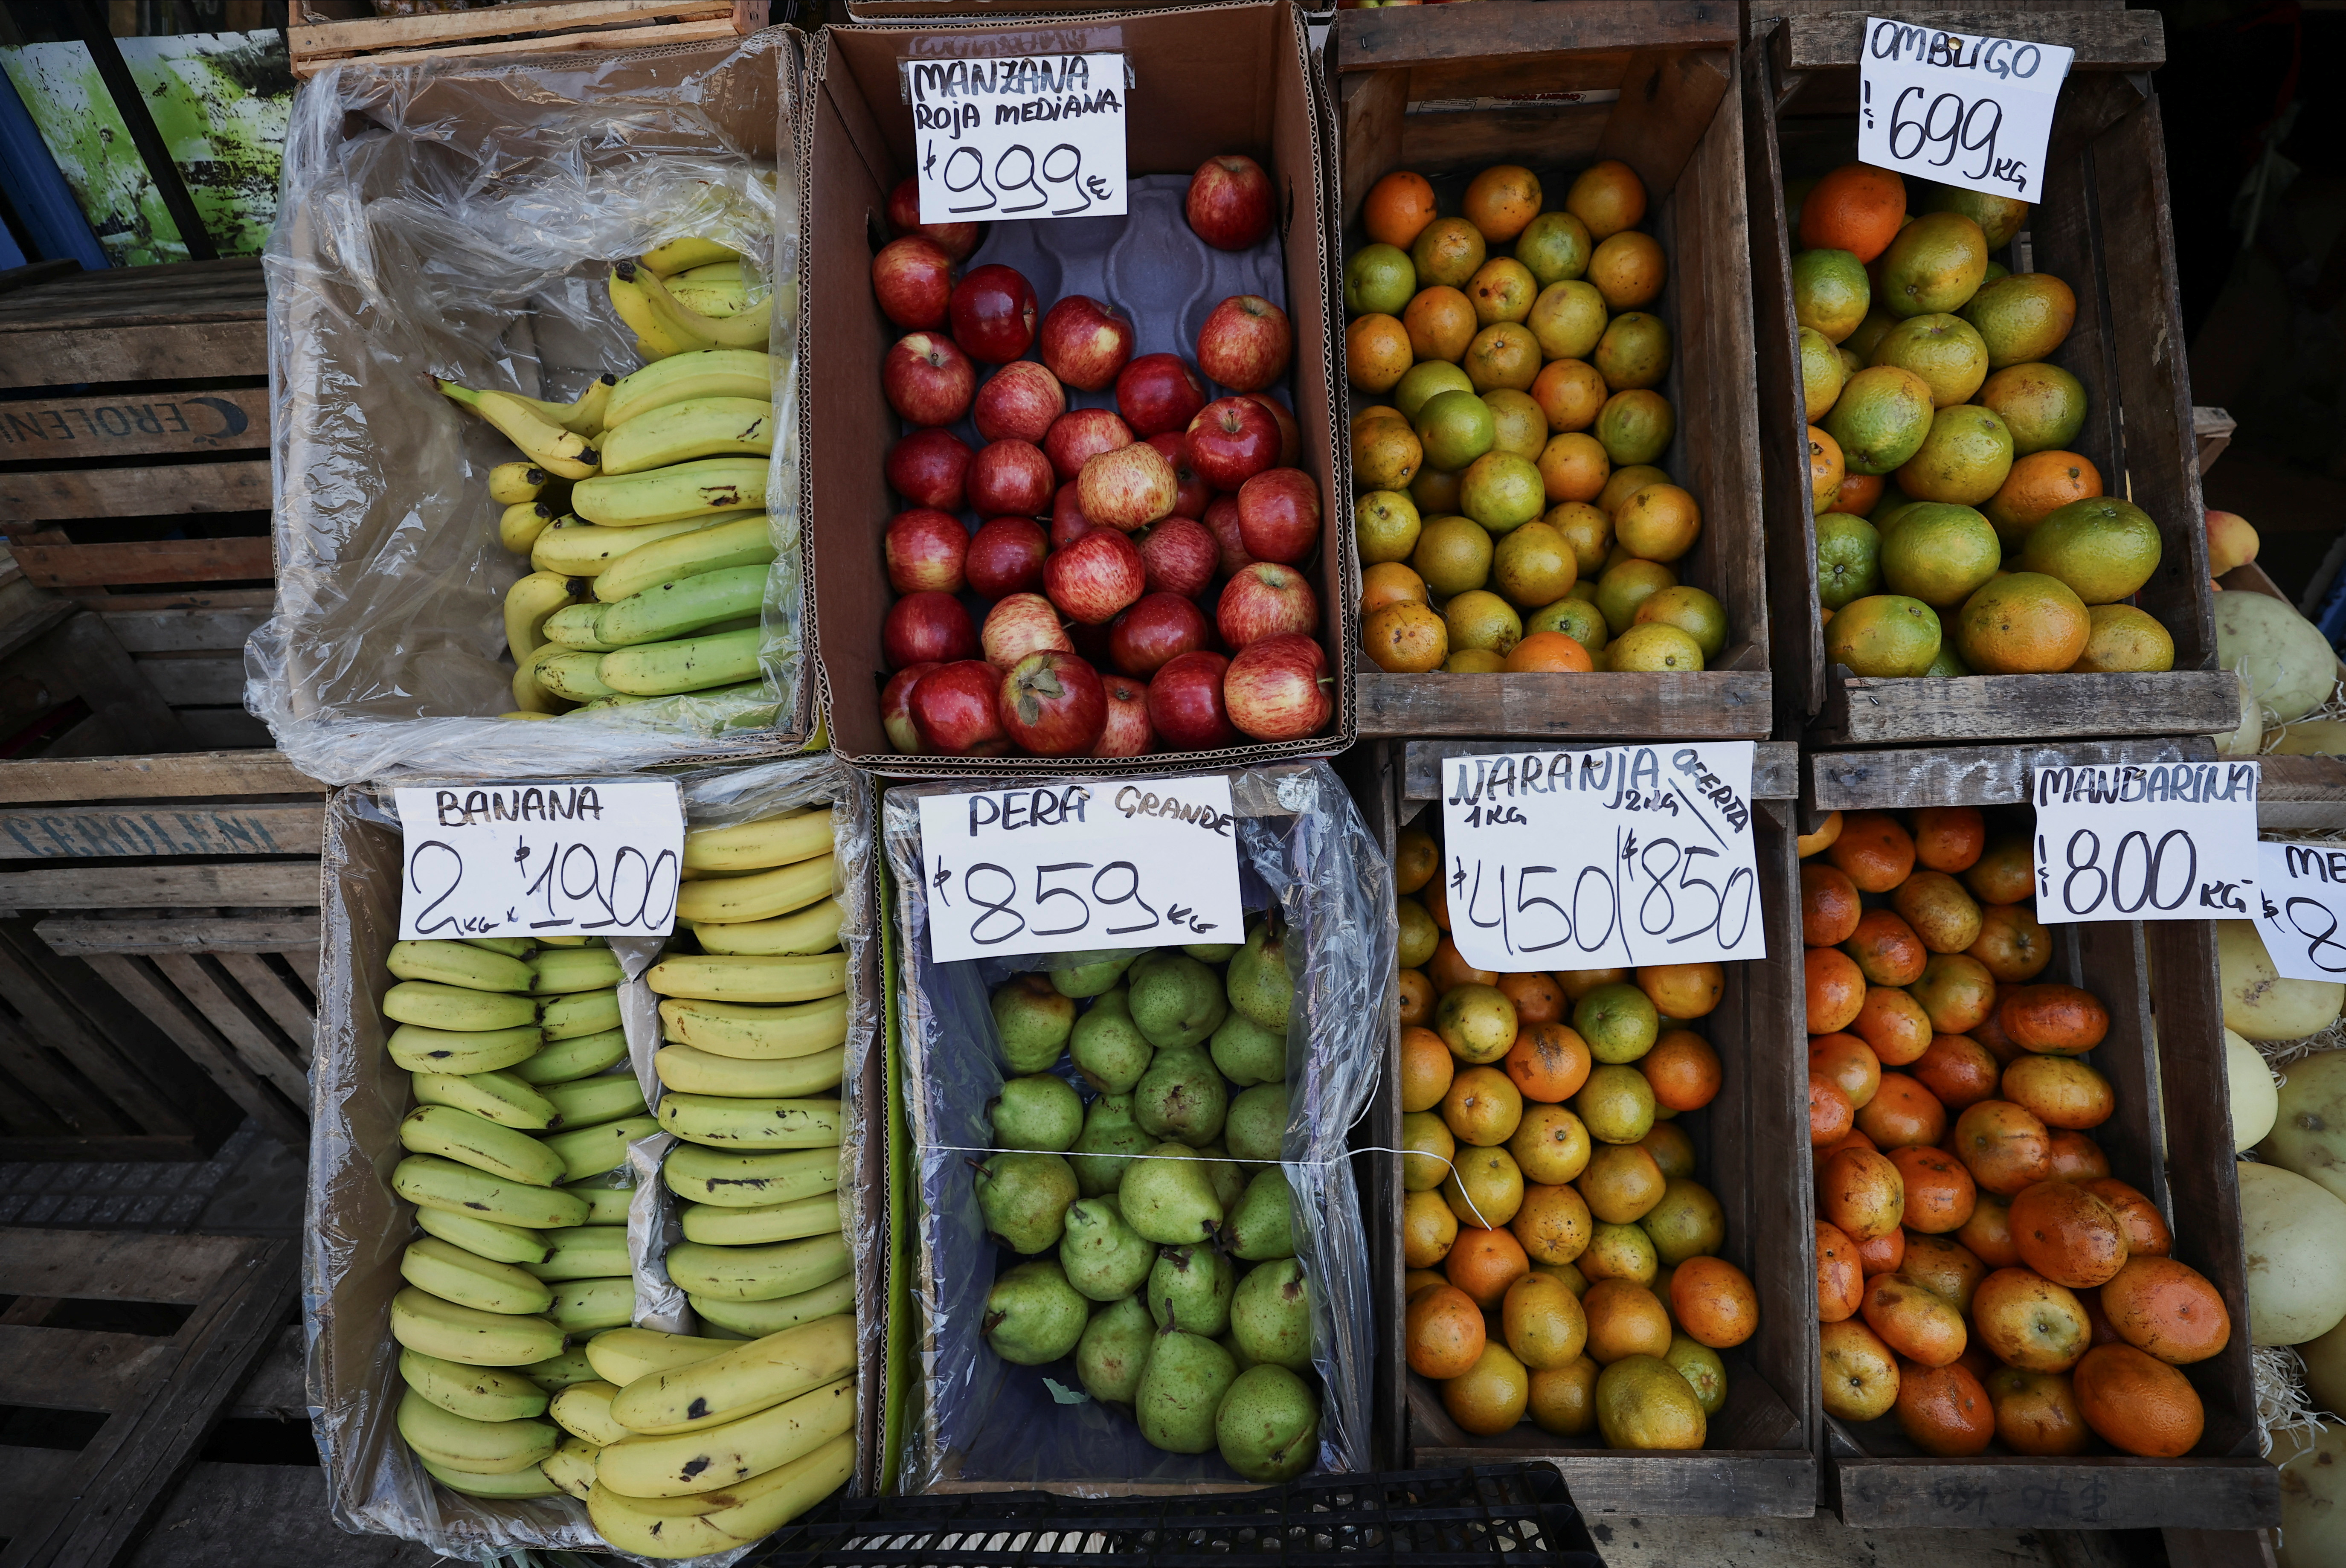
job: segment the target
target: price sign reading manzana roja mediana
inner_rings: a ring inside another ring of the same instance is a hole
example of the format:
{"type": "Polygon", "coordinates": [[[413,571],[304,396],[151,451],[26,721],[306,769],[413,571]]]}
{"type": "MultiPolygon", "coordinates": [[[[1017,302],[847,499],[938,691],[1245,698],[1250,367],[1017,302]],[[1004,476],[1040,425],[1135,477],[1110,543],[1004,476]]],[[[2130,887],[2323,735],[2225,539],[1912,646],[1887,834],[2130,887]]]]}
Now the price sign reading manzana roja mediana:
{"type": "Polygon", "coordinates": [[[1443,762],[1443,864],[1451,937],[1469,965],[1503,973],[1763,958],[1765,952],[1751,817],[1752,742],[1723,742],[1453,757],[1443,762]]]}
{"type": "Polygon", "coordinates": [[[921,219],[923,223],[1121,215],[1127,214],[1126,57],[1119,52],[981,59],[913,59],[902,63],[905,90],[913,113],[921,219]]]}

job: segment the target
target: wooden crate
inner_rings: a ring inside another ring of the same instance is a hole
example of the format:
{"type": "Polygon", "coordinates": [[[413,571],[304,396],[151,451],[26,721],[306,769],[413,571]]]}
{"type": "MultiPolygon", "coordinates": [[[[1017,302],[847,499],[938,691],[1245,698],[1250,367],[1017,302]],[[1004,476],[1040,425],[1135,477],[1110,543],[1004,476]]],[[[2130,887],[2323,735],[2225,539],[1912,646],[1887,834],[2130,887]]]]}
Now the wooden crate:
{"type": "Polygon", "coordinates": [[[2191,410],[2197,470],[2203,476],[2231,442],[2236,429],[2236,422],[2224,409],[2196,404],[2191,410]]]}
{"type": "MultiPolygon", "coordinates": [[[[1400,1122],[1397,1015],[1390,1060],[1360,1141],[1374,1165],[1364,1190],[1380,1335],[1376,1380],[1379,1436],[1396,1465],[1438,1466],[1540,1459],[1556,1463],[1584,1514],[1806,1517],[1816,1509],[1821,1420],[1813,1300],[1813,1202],[1806,1140],[1805,1074],[1799,1023],[1802,991],[1790,808],[1800,773],[1795,747],[1775,742],[1760,746],[1752,784],[1768,959],[1728,965],[1727,995],[1705,1031],[1725,1064],[1726,1084],[1714,1105],[1678,1119],[1697,1143],[1699,1177],[1716,1193],[1729,1216],[1725,1256],[1750,1275],[1760,1296],[1760,1325],[1752,1341],[1726,1353],[1731,1380],[1728,1406],[1709,1421],[1709,1446],[1696,1451],[1638,1453],[1566,1444],[1526,1422],[1496,1438],[1471,1437],[1448,1419],[1435,1385],[1407,1369],[1402,1341],[1403,1270],[1397,1246],[1402,1196],[1398,1156],[1400,1122]]],[[[1345,764],[1364,811],[1390,853],[1397,830],[1439,802],[1441,759],[1464,753],[1526,749],[1494,742],[1410,741],[1365,747],[1345,764]]]]}
{"type": "MultiPolygon", "coordinates": [[[[1735,6],[1714,0],[1576,0],[1568,5],[1496,0],[1474,5],[1339,11],[1329,56],[1341,154],[1336,198],[1346,245],[1362,242],[1358,211],[1377,179],[1400,168],[1439,180],[1502,161],[1532,166],[1555,206],[1572,171],[1599,158],[1620,158],[1638,172],[1649,195],[1647,227],[1670,257],[1670,280],[1652,310],[1670,324],[1676,352],[1663,392],[1678,412],[1678,433],[1661,464],[1699,501],[1704,532],[1679,574],[1719,598],[1729,619],[1729,646],[1706,671],[1690,675],[1384,674],[1356,649],[1361,736],[1515,735],[1592,740],[1612,738],[1765,738],[1772,723],[1758,426],[1748,372],[1753,351],[1735,6]],[[1502,97],[1617,92],[1617,101],[1490,105],[1502,97]]],[[[1358,598],[1361,566],[1348,529],[1343,591],[1358,598]]]]}
{"type": "Polygon", "coordinates": [[[18,1228],[0,1230],[0,1298],[14,1298],[0,1313],[0,1386],[9,1405],[57,1413],[44,1434],[66,1441],[52,1447],[0,1446],[0,1564],[7,1568],[107,1568],[128,1550],[169,1496],[251,1373],[277,1342],[298,1300],[300,1245],[291,1239],[18,1228]],[[83,1441],[67,1447],[76,1427],[87,1429],[83,1441]]]}
{"type": "Polygon", "coordinates": [[[287,34],[295,76],[307,77],[329,66],[355,60],[396,65],[433,60],[587,50],[635,49],[747,35],[768,25],[771,0],[508,0],[492,7],[411,16],[375,16],[367,0],[290,0],[287,34]]]}
{"type": "Polygon", "coordinates": [[[2164,559],[2137,599],[2175,637],[2175,669],[2158,674],[2027,675],[1934,679],[1867,678],[1826,663],[1814,572],[1815,544],[1790,280],[1791,247],[1781,194],[1786,171],[1820,173],[1855,156],[1856,55],[1867,12],[1844,10],[1761,25],[1743,69],[1761,405],[1770,412],[1761,451],[1770,517],[1769,573],[1778,641],[1778,732],[1825,746],[2221,733],[2239,722],[2232,681],[2215,667],[2200,494],[2175,272],[2158,106],[2143,73],[2165,58],[2156,12],[2005,10],[1892,4],[1872,12],[2071,46],[2077,56],[2059,98],[2043,197],[2025,231],[2034,267],[2061,277],[2077,292],[2076,325],[2053,360],[2079,377],[2092,403],[2076,447],[2099,468],[2109,494],[2129,496],[2159,524],[2164,559]]]}

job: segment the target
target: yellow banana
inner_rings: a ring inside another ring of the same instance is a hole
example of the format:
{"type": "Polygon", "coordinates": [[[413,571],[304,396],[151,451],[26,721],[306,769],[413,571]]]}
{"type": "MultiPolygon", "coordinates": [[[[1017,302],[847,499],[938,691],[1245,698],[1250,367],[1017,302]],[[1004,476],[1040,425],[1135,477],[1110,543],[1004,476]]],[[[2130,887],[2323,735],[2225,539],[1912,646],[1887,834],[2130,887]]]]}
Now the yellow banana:
{"type": "Polygon", "coordinates": [[[714,1246],[688,1241],[668,1249],[666,1261],[671,1281],[691,1293],[742,1301],[770,1300],[796,1295],[837,1279],[848,1273],[851,1260],[842,1236],[833,1234],[763,1246],[714,1246]]]}
{"type": "Polygon", "coordinates": [[[553,1299],[551,1289],[514,1265],[495,1262],[434,1237],[427,1236],[409,1244],[402,1255],[401,1274],[409,1284],[458,1305],[489,1312],[527,1316],[544,1312],[553,1299]]]}
{"type": "Polygon", "coordinates": [[[622,1060],[627,1054],[624,1029],[612,1028],[592,1033],[576,1035],[546,1044],[533,1056],[513,1067],[513,1075],[529,1084],[542,1087],[600,1073],[622,1060]]]}
{"type": "Polygon", "coordinates": [[[565,994],[615,987],[626,978],[617,955],[607,947],[571,949],[547,949],[533,955],[527,965],[529,975],[525,987],[538,995],[565,994]]]}
{"type": "Polygon", "coordinates": [[[634,1310],[634,1288],[632,1279],[623,1276],[566,1281],[556,1287],[546,1318],[568,1335],[576,1336],[628,1325],[634,1310]]]}
{"type": "Polygon", "coordinates": [[[490,472],[487,489],[492,501],[506,506],[536,501],[552,482],[552,474],[525,460],[496,464],[490,472]]]}
{"type": "Polygon", "coordinates": [[[641,1376],[703,1360],[730,1349],[729,1342],[625,1327],[596,1336],[586,1346],[587,1359],[600,1378],[622,1389],[641,1376]]]}
{"type": "Polygon", "coordinates": [[[500,515],[498,526],[499,542],[507,552],[525,557],[530,554],[537,538],[563,514],[555,507],[543,502],[532,501],[510,504],[500,515]]]}
{"type": "MultiPolygon", "coordinates": [[[[719,524],[707,518],[684,518],[670,524],[648,524],[639,528],[604,528],[574,516],[560,517],[538,536],[530,552],[531,565],[538,570],[587,579],[591,587],[593,581],[630,553],[661,543],[675,535],[719,524]]],[[[760,512],[739,514],[722,521],[732,522],[750,516],[765,516],[760,512]]]]}
{"type": "Polygon", "coordinates": [[[719,349],[679,351],[660,359],[619,380],[604,412],[607,426],[615,429],[654,410],[679,402],[714,397],[736,397],[771,402],[775,361],[761,349],[719,349]]]}
{"type": "Polygon", "coordinates": [[[638,1379],[614,1395],[608,1407],[609,1418],[633,1434],[667,1435],[700,1431],[740,1420],[855,1373],[859,1351],[853,1316],[842,1314],[751,1341],[708,1360],[638,1379]]]}
{"type": "Polygon", "coordinates": [[[688,280],[680,277],[668,283],[668,292],[680,309],[697,315],[722,319],[739,314],[751,305],[751,286],[741,280],[688,280]]]}
{"type": "Polygon", "coordinates": [[[566,606],[546,619],[542,629],[545,637],[566,649],[600,653],[609,651],[617,645],[602,642],[597,637],[597,626],[604,606],[598,602],[566,606]]]}
{"type": "MultiPolygon", "coordinates": [[[[387,1050],[395,1064],[413,1073],[465,1074],[518,1067],[536,1053],[543,1039],[536,1023],[492,1031],[454,1031],[403,1023],[388,1038],[387,1050]]],[[[515,1075],[529,1080],[517,1070],[515,1075]]]]}
{"type": "Polygon", "coordinates": [[[539,1022],[547,1042],[558,1042],[618,1029],[622,1022],[616,990],[564,994],[546,1000],[539,1010],[539,1022]]]}
{"type": "Polygon", "coordinates": [[[592,601],[592,585],[586,579],[540,569],[520,578],[508,589],[503,610],[508,649],[517,664],[548,641],[542,629],[549,617],[566,606],[592,601]]]}
{"type": "Polygon", "coordinates": [[[383,997],[382,1011],[395,1022],[449,1031],[478,1033],[519,1028],[534,1021],[538,1010],[530,997],[482,992],[428,981],[405,981],[390,988],[383,997]]]}
{"type": "Polygon", "coordinates": [[[554,1451],[560,1435],[557,1428],[540,1420],[481,1421],[453,1414],[409,1389],[397,1407],[396,1420],[401,1435],[424,1460],[472,1474],[495,1475],[532,1468],[554,1451]]]}
{"type": "Polygon", "coordinates": [[[774,409],[769,400],[733,397],[691,399],[650,411],[611,431],[602,439],[603,475],[626,475],[704,457],[770,454],[776,438],[774,409]]]}
{"type": "Polygon", "coordinates": [[[654,1056],[655,1070],[665,1088],[676,1093],[750,1098],[781,1098],[811,1095],[837,1088],[843,1077],[844,1046],[801,1057],[754,1062],[700,1051],[689,1046],[672,1044],[660,1049],[654,1056]]]}
{"type": "Polygon", "coordinates": [[[788,1463],[855,1427],[855,1379],[852,1373],[721,1425],[669,1434],[637,1436],[607,1446],[598,1459],[597,1485],[628,1498],[683,1497],[719,1491],[788,1463]]]}
{"type": "Polygon", "coordinates": [[[594,1484],[598,1447],[578,1437],[567,1436],[558,1444],[556,1452],[541,1461],[539,1468],[547,1480],[562,1492],[582,1502],[589,1496],[594,1484]]]}
{"type": "MultiPolygon", "coordinates": [[[[753,874],[686,882],[679,887],[677,912],[680,919],[723,923],[767,921],[832,896],[835,888],[836,856],[827,849],[816,856],[753,874]]],[[[824,813],[824,832],[829,837],[828,813],[824,813]]]]}
{"type": "Polygon", "coordinates": [[[616,1224],[591,1224],[572,1229],[546,1233],[552,1245],[551,1256],[541,1261],[521,1265],[524,1271],[540,1281],[557,1282],[574,1279],[611,1278],[627,1275],[631,1268],[625,1223],[616,1224]]]}
{"type": "Polygon", "coordinates": [[[671,1149],[662,1166],[663,1180],[672,1192],[690,1201],[729,1207],[766,1207],[835,1192],[840,1185],[840,1164],[836,1148],[757,1154],[741,1154],[687,1144],[671,1149]]]}
{"type": "Polygon", "coordinates": [[[593,1076],[546,1086],[546,1097],[557,1112],[558,1125],[565,1133],[586,1129],[624,1117],[642,1115],[647,1107],[640,1087],[631,1071],[593,1076]]]}
{"type": "Polygon", "coordinates": [[[506,1473],[484,1474],[461,1470],[437,1462],[419,1451],[417,1457],[428,1474],[440,1483],[461,1494],[492,1500],[518,1501],[557,1495],[560,1490],[539,1465],[506,1473]]]}
{"type": "Polygon", "coordinates": [[[606,1176],[587,1178],[565,1189],[585,1198],[589,1207],[587,1226],[626,1226],[633,1194],[633,1186],[612,1183],[612,1177],[626,1175],[616,1171],[606,1176]]]}
{"type": "Polygon", "coordinates": [[[560,645],[547,642],[517,661],[511,689],[518,716],[524,718],[550,718],[575,707],[572,702],[549,691],[539,679],[538,671],[546,660],[566,651],[560,645]]]}
{"type": "Polygon", "coordinates": [[[779,290],[732,317],[713,317],[691,311],[679,302],[659,277],[632,263],[623,261],[614,265],[615,273],[634,282],[650,309],[653,318],[669,336],[698,347],[764,349],[770,339],[772,316],[779,290]]]}
{"type": "Polygon", "coordinates": [[[546,1232],[518,1227],[438,1208],[418,1207],[416,1217],[418,1225],[427,1233],[485,1258],[509,1264],[543,1262],[555,1250],[546,1232]]]}
{"type": "Polygon", "coordinates": [[[697,237],[687,237],[667,241],[638,257],[637,264],[661,278],[712,266],[729,263],[737,267],[745,259],[743,253],[719,241],[697,237]]]}
{"type": "Polygon", "coordinates": [[[567,1432],[598,1447],[623,1441],[634,1433],[611,1417],[611,1400],[621,1391],[617,1384],[599,1380],[568,1386],[554,1398],[546,1413],[567,1432]]]}
{"type": "Polygon", "coordinates": [[[564,1177],[564,1160],[547,1145],[520,1131],[452,1106],[427,1105],[410,1112],[399,1124],[399,1142],[412,1153],[443,1156],[512,1181],[549,1187],[564,1177]]]}
{"type": "Polygon", "coordinates": [[[854,1311],[854,1281],[851,1274],[796,1295],[756,1302],[740,1302],[688,1293],[688,1301],[706,1324],[750,1336],[761,1336],[837,1314],[854,1311]]]}
{"type": "Polygon", "coordinates": [[[682,863],[688,868],[702,871],[746,871],[784,866],[828,854],[833,848],[835,833],[831,807],[827,804],[731,826],[709,828],[686,833],[682,863]]]}
{"type": "MultiPolygon", "coordinates": [[[[593,579],[593,592],[599,603],[616,603],[669,583],[741,566],[771,565],[779,552],[772,539],[769,514],[760,512],[678,525],[660,524],[661,535],[638,548],[619,553],[593,579]]],[[[637,531],[613,529],[601,532],[622,536],[637,531]]]]}
{"type": "Polygon", "coordinates": [[[616,314],[636,335],[638,348],[647,359],[656,362],[696,350],[702,345],[672,332],[656,314],[647,296],[632,279],[623,279],[616,270],[607,277],[607,294],[616,314]]]}
{"type": "Polygon", "coordinates": [[[444,1410],[474,1420],[489,1422],[537,1418],[546,1413],[550,1399],[546,1392],[520,1372],[451,1362],[403,1346],[399,1360],[399,1371],[408,1387],[444,1410]]]}
{"type": "Polygon", "coordinates": [[[835,1196],[826,1196],[751,1208],[725,1207],[712,1205],[687,1205],[679,1217],[685,1239],[714,1246],[762,1245],[838,1232],[842,1227],[842,1208],[835,1196]]]}
{"type": "Polygon", "coordinates": [[[671,958],[653,966],[645,976],[651,990],[658,994],[702,1001],[765,1003],[799,1003],[836,994],[845,990],[846,961],[843,953],[801,956],[755,957],[709,956],[671,958]]]}
{"type": "Polygon", "coordinates": [[[560,1352],[563,1332],[546,1319],[480,1311],[453,1303],[411,1286],[401,1289],[392,1300],[390,1315],[393,1334],[399,1345],[442,1359],[474,1366],[525,1368],[560,1352]]]}
{"type": "Polygon", "coordinates": [[[444,380],[436,383],[444,394],[480,415],[511,440],[536,465],[559,476],[575,480],[588,478],[598,471],[599,457],[583,435],[547,417],[542,406],[534,400],[494,391],[475,391],[444,380]]]}
{"type": "MultiPolygon", "coordinates": [[[[782,1059],[821,1052],[842,1044],[848,1033],[849,1002],[842,992],[798,1005],[776,1006],[736,1003],[676,997],[658,1003],[664,1039],[719,1054],[751,1060],[782,1059]]],[[[755,924],[733,926],[735,931],[755,931],[755,924]]]]}
{"type": "Polygon", "coordinates": [[[544,1146],[562,1162],[565,1180],[576,1180],[611,1170],[625,1162],[627,1143],[660,1131],[660,1124],[648,1115],[637,1115],[578,1130],[554,1134],[543,1140],[544,1146]]]}
{"type": "Polygon", "coordinates": [[[727,512],[765,510],[769,463],[763,457],[708,457],[644,473],[582,481],[574,486],[570,499],[574,513],[590,522],[606,526],[638,526],[688,519],[709,520],[727,512]]]}
{"type": "Polygon", "coordinates": [[[502,1178],[457,1161],[429,1155],[413,1155],[398,1163],[391,1177],[396,1194],[421,1207],[437,1208],[520,1228],[536,1229],[565,1228],[584,1223],[589,1208],[585,1200],[572,1194],[502,1178]]]}
{"type": "Polygon", "coordinates": [[[653,1558],[688,1558],[750,1546],[781,1528],[846,1483],[854,1471],[856,1446],[852,1434],[830,1439],[796,1460],[728,1488],[686,1499],[653,1501],[627,1498],[598,1484],[586,1496],[588,1514],[598,1533],[615,1549],[653,1558]]]}
{"type": "Polygon", "coordinates": [[[412,940],[394,942],[385,959],[385,968],[399,979],[424,981],[475,991],[510,993],[529,991],[531,983],[531,966],[518,960],[454,941],[412,940]]]}
{"type": "Polygon", "coordinates": [[[796,956],[825,952],[838,947],[843,911],[835,898],[828,898],[789,915],[759,921],[702,921],[691,927],[702,949],[709,954],[729,956],[796,956]]]}
{"type": "MultiPolygon", "coordinates": [[[[554,712],[513,709],[502,712],[495,717],[503,720],[533,722],[552,720],[560,716],[554,712]]],[[[537,689],[534,685],[530,688],[531,699],[540,699],[537,689]]],[[[522,672],[516,671],[516,680],[522,672]]],[[[561,705],[570,711],[568,705],[561,705]]]]}
{"type": "Polygon", "coordinates": [[[586,1359],[585,1347],[581,1345],[566,1349],[548,1359],[515,1369],[551,1394],[580,1382],[595,1380],[597,1376],[586,1359]]]}
{"type": "Polygon", "coordinates": [[[831,1099],[751,1099],[672,1093],[663,1095],[657,1111],[658,1126],[685,1141],[714,1147],[755,1151],[771,1151],[837,1146],[841,1139],[838,1100],[831,1099]]]}
{"type": "MultiPolygon", "coordinates": [[[[737,281],[745,282],[755,280],[746,268],[745,261],[737,260],[714,261],[678,269],[653,268],[662,278],[675,278],[695,282],[737,281]]],[[[642,259],[649,265],[649,255],[642,259]]]]}
{"type": "Polygon", "coordinates": [[[584,702],[614,695],[614,689],[600,680],[598,673],[605,654],[577,649],[567,650],[537,662],[534,667],[540,683],[547,691],[574,701],[584,702]]]}
{"type": "Polygon", "coordinates": [[[545,934],[533,939],[542,947],[576,947],[605,945],[600,940],[584,935],[569,934],[545,934]]]}
{"type": "Polygon", "coordinates": [[[591,439],[605,425],[605,412],[617,379],[607,373],[599,376],[579,398],[565,402],[509,393],[493,394],[527,405],[546,420],[576,434],[591,439]]]}

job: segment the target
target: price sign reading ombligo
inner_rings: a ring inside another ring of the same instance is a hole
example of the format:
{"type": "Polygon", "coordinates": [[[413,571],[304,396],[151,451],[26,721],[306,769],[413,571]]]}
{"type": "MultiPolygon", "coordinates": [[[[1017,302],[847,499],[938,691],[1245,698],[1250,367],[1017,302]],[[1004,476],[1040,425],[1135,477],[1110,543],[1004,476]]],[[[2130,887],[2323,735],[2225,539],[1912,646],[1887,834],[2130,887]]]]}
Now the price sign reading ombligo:
{"type": "Polygon", "coordinates": [[[673,929],[680,876],[684,821],[679,791],[672,781],[631,781],[592,784],[555,783],[401,788],[394,794],[404,841],[400,937],[406,940],[555,935],[663,936],[673,929]]]}
{"type": "Polygon", "coordinates": [[[2260,769],[2253,760],[2038,768],[2034,770],[2035,916],[2044,924],[2106,920],[2205,920],[2247,918],[2254,908],[2259,873],[2256,808],[2260,769]]]}
{"type": "Polygon", "coordinates": [[[915,129],[920,215],[922,223],[1123,215],[1127,213],[1126,59],[1120,52],[979,59],[910,60],[902,65],[915,129]]]}
{"type": "Polygon", "coordinates": [[[2033,203],[2040,199],[2053,114],[2074,54],[2070,48],[1870,17],[1860,49],[1859,158],[1863,162],[1929,180],[2033,203]]]}
{"type": "Polygon", "coordinates": [[[1117,779],[927,796],[919,801],[933,960],[944,962],[987,956],[1240,942],[1244,936],[1237,859],[1237,826],[1228,777],[1211,775],[1168,780],[1117,779]]]}
{"type": "Polygon", "coordinates": [[[1443,881],[1453,940],[1470,966],[1502,972],[1572,970],[1765,957],[1751,822],[1752,742],[1731,742],[1452,757],[1443,760],[1443,881]]]}

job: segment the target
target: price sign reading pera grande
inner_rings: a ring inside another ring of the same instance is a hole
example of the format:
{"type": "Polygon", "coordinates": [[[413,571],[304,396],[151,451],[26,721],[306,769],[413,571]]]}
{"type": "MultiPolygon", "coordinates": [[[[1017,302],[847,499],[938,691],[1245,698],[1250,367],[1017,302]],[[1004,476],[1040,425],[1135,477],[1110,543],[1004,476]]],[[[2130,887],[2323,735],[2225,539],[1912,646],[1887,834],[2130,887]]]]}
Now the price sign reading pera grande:
{"type": "Polygon", "coordinates": [[[2346,843],[2288,843],[2259,841],[2258,850],[2258,884],[2252,901],[2252,917],[2276,970],[2284,978],[2329,982],[2346,982],[2346,843]]]}
{"type": "Polygon", "coordinates": [[[1764,958],[1750,801],[1753,743],[1733,742],[1454,757],[1443,761],[1445,890],[1453,940],[1469,965],[1503,973],[1764,958]]]}
{"type": "Polygon", "coordinates": [[[662,936],[673,930],[680,877],[684,821],[679,791],[671,781],[495,784],[399,789],[394,793],[403,837],[400,937],[404,940],[556,935],[662,936]]]}
{"type": "Polygon", "coordinates": [[[979,957],[1243,941],[1244,932],[1238,871],[1236,820],[1227,775],[1210,775],[1168,780],[1117,779],[928,796],[919,801],[933,960],[943,962],[979,957]]]}
{"type": "Polygon", "coordinates": [[[2256,909],[2259,871],[2256,808],[2260,769],[2253,760],[2036,768],[2034,771],[2035,916],[2045,924],[2102,920],[2195,920],[2247,918],[2256,909]]]}
{"type": "Polygon", "coordinates": [[[1112,52],[983,59],[910,60],[902,65],[915,129],[920,215],[922,223],[1123,215],[1127,212],[1126,57],[1112,52]]]}
{"type": "Polygon", "coordinates": [[[2075,53],[2068,48],[1868,16],[1860,49],[1859,157],[1862,161],[1928,180],[2034,203],[2041,198],[2050,129],[2059,93],[2075,53]]]}

